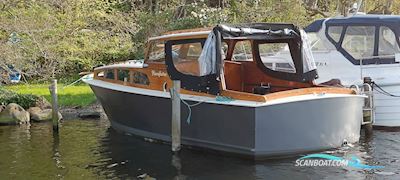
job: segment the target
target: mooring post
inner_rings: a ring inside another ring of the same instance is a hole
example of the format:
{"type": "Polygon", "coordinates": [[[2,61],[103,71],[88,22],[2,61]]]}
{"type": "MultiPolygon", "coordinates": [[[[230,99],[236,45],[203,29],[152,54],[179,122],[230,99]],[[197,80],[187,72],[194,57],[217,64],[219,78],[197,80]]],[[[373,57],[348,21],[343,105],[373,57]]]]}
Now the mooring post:
{"type": "Polygon", "coordinates": [[[171,92],[172,108],[172,113],[171,130],[172,142],[172,151],[177,153],[180,149],[181,145],[181,105],[180,94],[181,84],[180,80],[173,80],[173,88],[171,92]]]}
{"type": "Polygon", "coordinates": [[[52,100],[52,116],[53,130],[56,132],[58,132],[58,128],[59,118],[58,114],[59,110],[58,105],[57,86],[57,80],[53,79],[51,84],[49,88],[51,94],[52,100]]]}

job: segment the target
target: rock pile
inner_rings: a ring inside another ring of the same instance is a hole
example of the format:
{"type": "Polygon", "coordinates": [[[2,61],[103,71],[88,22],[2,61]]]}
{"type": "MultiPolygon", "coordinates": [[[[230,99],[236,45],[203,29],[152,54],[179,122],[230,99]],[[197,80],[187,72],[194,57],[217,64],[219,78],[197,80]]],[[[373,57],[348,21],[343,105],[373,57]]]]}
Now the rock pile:
{"type": "MultiPolygon", "coordinates": [[[[45,98],[41,97],[40,97],[35,104],[35,107],[30,107],[27,111],[19,105],[15,103],[11,103],[6,106],[4,105],[0,105],[0,124],[22,124],[29,123],[31,119],[32,120],[36,122],[47,121],[52,119],[52,112],[51,105],[45,98]]],[[[62,115],[58,111],[58,116],[59,120],[62,119],[62,115]]]]}
{"type": "Polygon", "coordinates": [[[30,119],[30,114],[26,111],[20,106],[19,105],[14,103],[9,103],[0,113],[0,123],[7,124],[22,124],[29,123],[30,119]]]}

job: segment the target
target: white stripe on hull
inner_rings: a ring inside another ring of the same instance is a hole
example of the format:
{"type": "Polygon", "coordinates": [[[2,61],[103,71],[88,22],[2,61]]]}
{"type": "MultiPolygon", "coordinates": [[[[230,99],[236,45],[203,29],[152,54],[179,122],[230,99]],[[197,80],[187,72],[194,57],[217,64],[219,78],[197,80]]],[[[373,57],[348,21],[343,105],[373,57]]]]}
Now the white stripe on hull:
{"type": "MultiPolygon", "coordinates": [[[[358,96],[359,97],[365,97],[360,95],[338,94],[333,94],[326,93],[322,94],[314,94],[295,96],[277,99],[266,102],[260,102],[239,100],[229,101],[230,102],[222,101],[217,101],[216,98],[206,97],[202,96],[190,95],[181,94],[181,98],[186,100],[211,103],[229,105],[251,107],[259,107],[280,104],[295,102],[329,98],[350,97],[358,96]]],[[[157,97],[170,98],[170,93],[161,91],[147,89],[121,85],[93,79],[83,78],[83,81],[88,84],[100,87],[114,90],[118,91],[138,94],[152,96],[157,97]]]]}

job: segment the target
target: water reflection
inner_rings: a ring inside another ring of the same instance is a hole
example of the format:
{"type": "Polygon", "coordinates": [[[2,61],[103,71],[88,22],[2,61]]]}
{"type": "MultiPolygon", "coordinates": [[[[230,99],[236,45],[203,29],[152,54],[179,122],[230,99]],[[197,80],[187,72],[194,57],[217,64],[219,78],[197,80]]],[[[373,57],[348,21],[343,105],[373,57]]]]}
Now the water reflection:
{"type": "Polygon", "coordinates": [[[386,168],[379,170],[361,170],[348,167],[295,167],[294,162],[298,157],[274,160],[268,160],[256,162],[240,158],[184,148],[179,154],[173,154],[170,150],[170,146],[166,144],[148,142],[139,137],[125,135],[117,132],[110,128],[107,121],[69,121],[63,123],[58,135],[53,135],[51,124],[44,123],[34,124],[30,126],[0,126],[0,178],[5,179],[24,179],[28,178],[53,179],[135,179],[143,177],[162,179],[291,179],[340,179],[344,178],[359,179],[371,179],[375,178],[394,179],[400,179],[400,132],[375,131],[369,135],[363,135],[360,143],[338,149],[322,152],[334,155],[345,157],[356,155],[365,163],[371,165],[382,165],[386,168]]]}
{"type": "Polygon", "coordinates": [[[142,138],[120,134],[109,128],[107,139],[104,139],[102,143],[107,153],[106,157],[113,159],[108,164],[128,161],[126,164],[112,168],[114,170],[113,174],[118,174],[119,178],[136,177],[145,173],[153,177],[171,179],[183,179],[187,177],[206,178],[226,178],[233,179],[237,178],[242,179],[254,178],[254,168],[252,162],[232,157],[220,156],[200,151],[184,149],[177,154],[173,154],[170,149],[170,146],[166,144],[145,142],[142,138]]]}
{"type": "MultiPolygon", "coordinates": [[[[365,163],[371,165],[383,165],[387,167],[383,170],[362,170],[349,167],[294,167],[295,161],[298,157],[274,160],[267,160],[259,162],[255,162],[243,159],[184,149],[177,155],[171,154],[169,145],[145,142],[141,138],[126,136],[109,129],[107,132],[107,139],[103,141],[103,145],[106,149],[107,155],[113,162],[128,161],[124,166],[118,166],[113,168],[113,173],[119,177],[137,177],[138,175],[146,173],[154,177],[165,179],[183,179],[187,178],[206,179],[263,179],[267,178],[274,179],[280,178],[291,179],[294,177],[298,178],[317,179],[321,178],[332,179],[344,178],[361,179],[378,177],[390,175],[389,178],[394,178],[400,175],[400,165],[387,162],[386,153],[381,152],[377,153],[377,151],[390,151],[400,147],[399,145],[387,144],[386,138],[395,138],[398,143],[400,139],[400,133],[392,134],[378,131],[370,136],[363,136],[359,144],[353,145],[330,151],[321,152],[349,158],[353,155],[358,156],[365,163]],[[376,146],[378,143],[386,149],[376,146]]],[[[394,156],[390,157],[391,161],[397,162],[400,156],[399,151],[392,151],[394,156]]]]}

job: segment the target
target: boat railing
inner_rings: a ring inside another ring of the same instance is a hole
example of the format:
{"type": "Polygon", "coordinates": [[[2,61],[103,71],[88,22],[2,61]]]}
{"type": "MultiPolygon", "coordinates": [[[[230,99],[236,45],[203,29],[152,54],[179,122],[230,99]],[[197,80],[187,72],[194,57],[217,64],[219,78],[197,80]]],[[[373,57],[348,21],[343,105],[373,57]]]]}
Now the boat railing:
{"type": "Polygon", "coordinates": [[[362,85],[351,85],[350,88],[355,90],[357,93],[357,94],[366,96],[366,98],[364,102],[363,111],[363,118],[362,125],[370,124],[374,123],[375,118],[373,96],[373,89],[370,83],[365,83],[362,85]]]}
{"type": "Polygon", "coordinates": [[[364,102],[363,113],[363,125],[367,124],[371,124],[374,123],[375,119],[374,103],[373,90],[372,86],[368,83],[364,83],[362,86],[362,94],[366,96],[368,96],[367,97],[364,102]]]}
{"type": "Polygon", "coordinates": [[[364,117],[363,124],[370,124],[374,123],[375,119],[375,115],[374,98],[374,93],[371,84],[365,83],[363,85],[363,94],[367,96],[367,99],[365,99],[364,104],[363,111],[364,117]]]}

